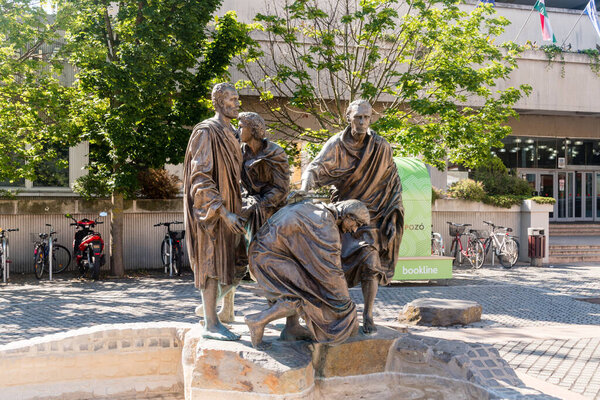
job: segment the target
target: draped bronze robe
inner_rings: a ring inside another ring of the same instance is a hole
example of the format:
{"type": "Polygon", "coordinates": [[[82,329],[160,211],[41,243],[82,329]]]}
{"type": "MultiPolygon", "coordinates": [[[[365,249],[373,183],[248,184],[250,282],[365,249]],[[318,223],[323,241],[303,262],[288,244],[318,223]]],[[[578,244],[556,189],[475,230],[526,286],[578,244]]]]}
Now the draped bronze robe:
{"type": "Polygon", "coordinates": [[[343,234],[342,259],[347,276],[349,286],[354,286],[360,282],[360,276],[353,272],[364,262],[368,253],[367,248],[372,247],[380,254],[380,284],[387,284],[394,274],[399,249],[402,238],[404,213],[402,202],[402,186],[393,158],[392,149],[388,142],[370,129],[366,135],[362,144],[358,146],[353,145],[350,139],[351,132],[349,127],[328,140],[320,152],[306,169],[312,173],[317,187],[333,185],[335,189],[331,198],[331,202],[353,199],[361,200],[370,211],[371,222],[370,226],[361,227],[355,234],[347,233],[343,234]],[[385,236],[385,229],[394,214],[396,218],[396,233],[392,238],[385,236]]]}
{"type": "Polygon", "coordinates": [[[196,287],[203,289],[208,278],[215,278],[225,285],[233,284],[236,274],[236,256],[242,236],[234,233],[225,226],[218,213],[221,206],[234,213],[239,214],[241,210],[241,194],[240,181],[242,157],[238,139],[220,124],[216,117],[204,121],[195,126],[191,135],[186,152],[184,166],[184,217],[186,232],[186,243],[189,257],[194,274],[196,287]]]}
{"type": "Polygon", "coordinates": [[[347,339],[358,327],[356,307],[350,297],[340,260],[341,242],[336,210],[323,204],[297,203],[285,207],[276,212],[257,232],[249,248],[250,270],[260,286],[266,290],[268,299],[283,301],[295,309],[306,322],[307,327],[317,341],[325,343],[340,343],[347,339]]]}
{"type": "Polygon", "coordinates": [[[242,152],[243,158],[242,175],[243,201],[247,204],[254,204],[254,209],[248,219],[248,230],[251,238],[258,229],[280,208],[285,204],[289,189],[290,174],[287,154],[281,147],[264,138],[262,148],[254,155],[247,144],[242,144],[242,152]]]}

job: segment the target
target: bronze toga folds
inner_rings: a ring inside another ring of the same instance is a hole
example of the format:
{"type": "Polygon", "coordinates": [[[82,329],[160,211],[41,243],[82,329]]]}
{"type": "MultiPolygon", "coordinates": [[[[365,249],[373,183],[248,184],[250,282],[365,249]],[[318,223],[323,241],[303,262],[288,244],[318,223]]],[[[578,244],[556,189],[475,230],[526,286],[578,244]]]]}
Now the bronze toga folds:
{"type": "Polygon", "coordinates": [[[248,228],[251,239],[257,230],[280,208],[285,205],[286,200],[289,190],[289,177],[290,173],[287,155],[281,147],[266,139],[262,139],[263,146],[257,154],[253,153],[247,144],[242,144],[243,163],[241,180],[242,186],[245,191],[243,200],[244,206],[252,209],[248,219],[248,228]]]}
{"type": "Polygon", "coordinates": [[[375,272],[380,283],[386,285],[393,276],[403,232],[402,188],[396,165],[393,160],[392,148],[384,139],[371,130],[369,130],[362,144],[354,147],[350,138],[350,127],[328,139],[321,151],[309,165],[306,172],[312,173],[316,187],[332,185],[336,187],[330,200],[335,201],[354,199],[362,201],[370,211],[371,223],[370,227],[361,227],[355,234],[345,233],[342,238],[342,261],[349,286],[352,287],[361,282],[361,274],[366,273],[359,267],[366,263],[376,270],[370,272],[375,272]],[[396,219],[396,234],[390,238],[385,235],[386,227],[394,215],[396,219]],[[380,260],[367,260],[373,253],[372,248],[377,251],[380,260]]]}
{"type": "Polygon", "coordinates": [[[266,290],[270,299],[280,299],[285,301],[289,307],[294,308],[305,321],[310,332],[318,342],[331,343],[341,343],[358,329],[356,306],[350,298],[340,260],[341,242],[339,229],[336,223],[337,215],[335,208],[320,204],[298,203],[283,208],[274,214],[257,232],[249,248],[250,269],[260,286],[266,290]]]}
{"type": "Polygon", "coordinates": [[[241,210],[241,197],[240,180],[242,156],[238,139],[220,124],[216,118],[211,118],[200,123],[194,127],[186,152],[184,166],[184,216],[188,254],[195,277],[195,287],[204,289],[207,279],[214,278],[224,285],[232,284],[238,275],[243,275],[242,271],[236,271],[236,261],[243,248],[242,235],[235,234],[224,225],[219,214],[221,206],[234,213],[239,214],[241,210]]]}

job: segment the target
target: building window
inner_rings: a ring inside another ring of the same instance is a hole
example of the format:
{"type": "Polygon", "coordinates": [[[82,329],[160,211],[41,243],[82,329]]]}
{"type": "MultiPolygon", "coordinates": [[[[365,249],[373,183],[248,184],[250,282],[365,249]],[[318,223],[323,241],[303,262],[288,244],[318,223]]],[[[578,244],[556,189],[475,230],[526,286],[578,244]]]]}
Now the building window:
{"type": "Polygon", "coordinates": [[[35,172],[36,179],[33,183],[33,187],[69,187],[69,169],[68,165],[69,157],[69,147],[65,147],[57,150],[56,151],[57,158],[53,160],[47,160],[36,167],[35,172]]]}
{"type": "Polygon", "coordinates": [[[508,168],[541,168],[554,169],[558,168],[557,162],[559,157],[566,157],[567,165],[584,166],[600,166],[600,140],[567,139],[551,138],[521,137],[510,136],[503,139],[504,148],[494,149],[494,153],[501,159],[508,168]]]}

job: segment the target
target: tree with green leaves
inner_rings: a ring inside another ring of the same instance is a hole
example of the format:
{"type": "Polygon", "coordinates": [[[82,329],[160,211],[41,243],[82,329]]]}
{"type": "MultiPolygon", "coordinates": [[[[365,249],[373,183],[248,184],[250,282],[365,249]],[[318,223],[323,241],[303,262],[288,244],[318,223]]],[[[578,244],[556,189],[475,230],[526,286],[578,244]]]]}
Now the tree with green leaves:
{"type": "Polygon", "coordinates": [[[380,116],[371,127],[394,145],[396,155],[422,155],[426,162],[443,170],[446,160],[472,167],[489,156],[491,146],[501,146],[500,140],[511,132],[505,124],[508,118],[518,116],[511,107],[532,89],[527,85],[499,90],[496,86],[499,81],[505,80],[516,66],[516,57],[522,49],[513,42],[496,44],[495,39],[509,22],[505,18],[495,16],[493,6],[479,6],[470,11],[460,7],[461,0],[271,0],[267,12],[257,15],[255,19],[262,27],[257,39],[241,59],[238,66],[246,76],[244,84],[258,93],[268,113],[267,118],[272,128],[291,142],[302,140],[314,144],[321,143],[347,125],[345,110],[348,103],[359,98],[368,99],[380,116]]]}
{"type": "Polygon", "coordinates": [[[90,141],[90,176],[112,192],[111,270],[114,275],[122,275],[124,271],[122,259],[123,199],[133,195],[138,186],[138,173],[149,168],[161,168],[166,163],[182,163],[191,127],[208,116],[210,109],[210,90],[215,79],[224,79],[232,57],[247,46],[249,27],[237,21],[232,12],[214,20],[212,16],[222,0],[187,1],[175,0],[112,2],[101,0],[68,0],[59,6],[59,14],[69,16],[66,32],[66,49],[79,72],[77,86],[81,94],[78,111],[73,115],[73,120],[82,133],[82,139],[90,141]]]}
{"type": "Polygon", "coordinates": [[[38,2],[27,0],[0,0],[0,181],[9,185],[27,178],[33,180],[46,169],[53,166],[64,167],[67,161],[56,156],[64,149],[75,143],[77,137],[70,124],[69,117],[75,90],[60,83],[60,75],[65,61],[57,50],[61,47],[60,29],[62,21],[55,18],[50,18],[38,2]]]}

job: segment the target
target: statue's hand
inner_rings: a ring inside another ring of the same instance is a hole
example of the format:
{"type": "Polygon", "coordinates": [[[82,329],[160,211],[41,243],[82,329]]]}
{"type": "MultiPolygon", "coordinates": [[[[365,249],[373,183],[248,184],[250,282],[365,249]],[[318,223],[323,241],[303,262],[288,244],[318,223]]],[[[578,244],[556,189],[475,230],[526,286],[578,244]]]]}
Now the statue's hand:
{"type": "Polygon", "coordinates": [[[234,213],[228,211],[223,208],[221,213],[222,219],[224,223],[233,233],[240,234],[245,234],[244,223],[245,225],[245,220],[240,216],[234,213]]]}
{"type": "Polygon", "coordinates": [[[241,217],[247,220],[251,215],[258,205],[258,201],[256,197],[254,196],[249,196],[242,199],[242,206],[241,217]]]}
{"type": "Polygon", "coordinates": [[[296,203],[303,200],[307,195],[307,191],[301,189],[293,191],[288,195],[287,200],[287,204],[291,204],[296,203]]]}

